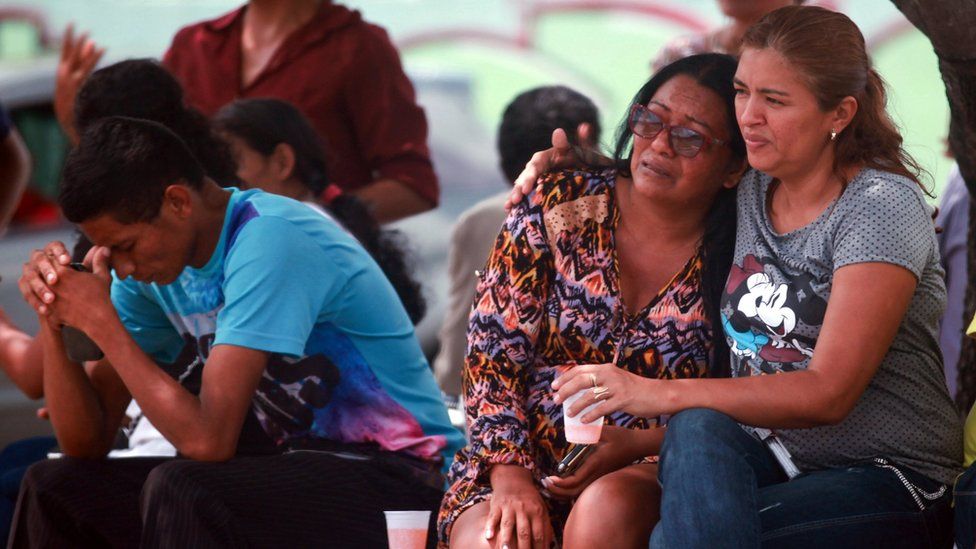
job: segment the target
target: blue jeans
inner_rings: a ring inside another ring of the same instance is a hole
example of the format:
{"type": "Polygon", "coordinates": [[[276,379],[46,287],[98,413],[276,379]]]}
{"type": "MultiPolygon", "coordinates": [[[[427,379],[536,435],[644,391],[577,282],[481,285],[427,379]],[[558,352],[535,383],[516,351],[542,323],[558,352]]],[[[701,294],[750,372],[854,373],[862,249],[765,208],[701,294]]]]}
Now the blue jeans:
{"type": "MultiPolygon", "coordinates": [[[[810,472],[788,481],[766,445],[742,429],[732,418],[711,410],[695,409],[676,414],[670,421],[661,454],[659,478],[663,488],[661,519],[651,538],[651,548],[771,548],[775,547],[840,549],[847,547],[952,547],[951,491],[920,508],[894,471],[870,463],[810,472]]],[[[937,492],[941,484],[903,467],[899,467],[906,479],[925,492],[937,492]]]]}
{"type": "Polygon", "coordinates": [[[976,464],[972,464],[956,481],[954,493],[955,517],[955,543],[959,549],[973,549],[976,545],[976,464]]]}

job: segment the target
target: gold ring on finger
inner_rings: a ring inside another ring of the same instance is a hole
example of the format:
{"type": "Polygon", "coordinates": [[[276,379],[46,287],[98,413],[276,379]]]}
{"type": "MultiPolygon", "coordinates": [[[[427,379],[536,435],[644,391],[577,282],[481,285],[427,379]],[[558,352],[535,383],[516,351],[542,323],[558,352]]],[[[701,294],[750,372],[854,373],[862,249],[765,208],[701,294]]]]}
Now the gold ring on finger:
{"type": "Polygon", "coordinates": [[[609,392],[609,388],[605,386],[595,386],[592,390],[593,395],[598,397],[609,392]]]}
{"type": "Polygon", "coordinates": [[[591,382],[591,386],[595,389],[598,385],[596,375],[593,373],[589,373],[589,378],[591,382]]]}

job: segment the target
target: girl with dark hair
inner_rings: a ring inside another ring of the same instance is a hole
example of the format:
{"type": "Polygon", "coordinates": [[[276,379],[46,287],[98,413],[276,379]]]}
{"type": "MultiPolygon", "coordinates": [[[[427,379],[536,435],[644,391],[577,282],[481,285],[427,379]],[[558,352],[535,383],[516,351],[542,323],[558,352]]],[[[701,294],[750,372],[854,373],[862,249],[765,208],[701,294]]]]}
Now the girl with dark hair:
{"type": "Polygon", "coordinates": [[[738,224],[733,263],[721,300],[721,322],[730,345],[732,379],[660,380],[601,364],[575,367],[553,384],[559,403],[588,386],[599,387],[570,407],[572,412],[601,400],[582,420],[622,413],[643,417],[672,415],[661,453],[662,514],[650,547],[948,547],[952,545],[951,483],[961,470],[961,426],[945,384],[936,332],[946,295],[934,229],[916,165],[902,148],[902,139],[885,109],[885,90],[879,75],[871,68],[861,33],[847,16],[816,7],[788,6],[768,14],[747,32],[735,80],[737,117],[752,168],[740,181],[737,193],[738,224]]]}
{"type": "Polygon", "coordinates": [[[337,220],[361,242],[392,283],[414,324],[423,318],[427,308],[420,284],[411,277],[398,231],[381,229],[362,201],[329,182],[323,143],[306,118],[290,103],[276,99],[242,99],[227,105],[215,115],[214,123],[231,147],[237,160],[237,175],[245,188],[257,188],[301,201],[337,220]],[[316,201],[317,197],[325,197],[327,211],[316,201]]]}
{"type": "Polygon", "coordinates": [[[646,547],[660,497],[656,460],[663,434],[658,421],[621,413],[610,416],[601,440],[579,469],[562,479],[552,475],[570,448],[563,435],[562,412],[549,385],[559,373],[599,363],[641,378],[701,378],[727,363],[727,345],[712,336],[719,324],[718,297],[730,263],[735,223],[732,189],[744,169],[745,147],[735,125],[731,79],[736,66],[733,57],[707,53],[677,61],[642,86],[618,134],[614,167],[553,173],[544,178],[539,189],[510,212],[480,278],[468,333],[468,354],[463,375],[470,444],[456,455],[439,520],[440,543],[454,547],[548,547],[554,536],[566,547],[646,547]]]}

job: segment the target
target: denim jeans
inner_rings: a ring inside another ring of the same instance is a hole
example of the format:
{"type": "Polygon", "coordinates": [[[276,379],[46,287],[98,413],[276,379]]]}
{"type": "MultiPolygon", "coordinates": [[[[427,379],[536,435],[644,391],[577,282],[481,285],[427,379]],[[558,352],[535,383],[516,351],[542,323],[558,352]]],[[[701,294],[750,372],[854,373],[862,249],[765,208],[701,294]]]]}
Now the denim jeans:
{"type": "Polygon", "coordinates": [[[976,549],[976,464],[972,464],[956,481],[954,493],[955,519],[955,542],[958,549],[976,549]]]}
{"type": "MultiPolygon", "coordinates": [[[[868,462],[847,467],[806,472],[789,482],[765,444],[746,432],[731,418],[713,410],[695,409],[676,414],[670,421],[661,454],[659,478],[663,488],[661,519],[651,538],[651,548],[772,548],[776,547],[841,549],[847,547],[952,547],[952,517],[950,490],[934,501],[925,501],[923,511],[894,471],[868,462]]],[[[902,466],[898,468],[910,482],[925,492],[937,492],[942,485],[902,466]]]]}

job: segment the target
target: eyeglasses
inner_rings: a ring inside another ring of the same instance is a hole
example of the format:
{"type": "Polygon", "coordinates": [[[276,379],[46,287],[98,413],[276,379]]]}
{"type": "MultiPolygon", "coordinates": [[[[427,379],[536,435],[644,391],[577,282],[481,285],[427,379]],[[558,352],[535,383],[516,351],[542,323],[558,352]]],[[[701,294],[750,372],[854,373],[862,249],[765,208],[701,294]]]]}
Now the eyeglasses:
{"type": "Polygon", "coordinates": [[[648,139],[653,139],[663,130],[667,130],[671,148],[677,154],[687,158],[694,158],[704,147],[712,145],[725,145],[725,141],[708,137],[697,131],[686,127],[669,125],[664,123],[659,116],[645,106],[638,103],[633,105],[628,121],[629,128],[636,135],[648,139]]]}

